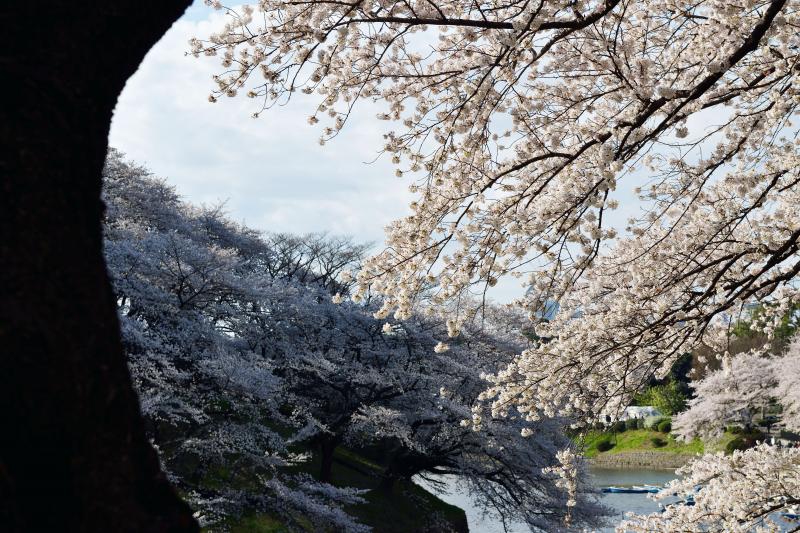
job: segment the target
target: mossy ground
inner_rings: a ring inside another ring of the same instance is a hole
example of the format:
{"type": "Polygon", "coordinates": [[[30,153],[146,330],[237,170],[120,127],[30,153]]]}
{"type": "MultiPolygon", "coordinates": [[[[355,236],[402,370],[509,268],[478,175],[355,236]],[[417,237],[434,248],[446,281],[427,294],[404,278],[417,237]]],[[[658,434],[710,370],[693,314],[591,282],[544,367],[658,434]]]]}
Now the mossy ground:
{"type": "Polygon", "coordinates": [[[254,514],[241,517],[237,521],[232,521],[229,525],[231,533],[286,533],[287,530],[281,521],[268,515],[262,514],[254,514]]]}
{"type": "MultiPolygon", "coordinates": [[[[381,466],[349,449],[341,448],[336,450],[332,473],[333,485],[355,487],[367,490],[364,495],[365,503],[350,507],[347,511],[361,523],[370,526],[375,533],[397,533],[439,531],[443,529],[434,529],[435,524],[446,524],[446,528],[459,532],[467,532],[466,515],[462,509],[446,503],[431,493],[409,481],[399,481],[388,491],[379,487],[381,466]]],[[[289,533],[279,517],[261,513],[242,516],[225,524],[233,533],[289,533]]],[[[315,456],[309,461],[296,469],[313,475],[319,468],[319,459],[315,456]]],[[[310,523],[306,531],[315,531],[310,523]]]]}

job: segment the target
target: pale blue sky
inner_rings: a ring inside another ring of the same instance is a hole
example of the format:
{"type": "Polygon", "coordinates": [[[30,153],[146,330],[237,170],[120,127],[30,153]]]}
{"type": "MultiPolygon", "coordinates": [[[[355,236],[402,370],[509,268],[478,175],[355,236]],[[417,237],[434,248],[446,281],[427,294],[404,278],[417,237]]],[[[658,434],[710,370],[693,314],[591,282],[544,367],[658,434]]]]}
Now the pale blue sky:
{"type": "Polygon", "coordinates": [[[384,159],[370,165],[363,162],[375,159],[385,124],[373,119],[375,110],[362,109],[350,126],[336,141],[322,148],[317,141],[320,130],[307,124],[306,118],[315,107],[313,98],[301,95],[287,106],[265,113],[258,119],[250,118],[256,102],[243,97],[221,100],[216,104],[208,103],[207,97],[212,85],[211,76],[219,67],[217,58],[195,58],[184,55],[189,37],[207,35],[211,27],[207,19],[222,16],[201,4],[190,9],[150,52],[121,95],[111,126],[110,144],[169,180],[188,201],[211,203],[226,199],[230,216],[262,230],[302,232],[326,230],[335,233],[350,234],[360,240],[380,241],[383,235],[382,227],[393,218],[402,215],[410,198],[406,190],[407,184],[394,177],[390,163],[384,159]]]}

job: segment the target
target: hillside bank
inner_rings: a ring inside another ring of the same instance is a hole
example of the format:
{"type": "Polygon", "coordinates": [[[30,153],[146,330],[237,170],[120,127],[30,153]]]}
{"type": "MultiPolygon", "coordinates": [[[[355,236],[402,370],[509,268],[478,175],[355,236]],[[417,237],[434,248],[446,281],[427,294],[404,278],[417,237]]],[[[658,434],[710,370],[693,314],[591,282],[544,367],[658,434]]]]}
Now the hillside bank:
{"type": "Polygon", "coordinates": [[[702,441],[696,440],[687,443],[677,440],[670,434],[650,429],[636,429],[615,433],[590,431],[581,442],[586,456],[593,466],[608,468],[675,469],[685,465],[697,455],[706,451],[702,441]]]}

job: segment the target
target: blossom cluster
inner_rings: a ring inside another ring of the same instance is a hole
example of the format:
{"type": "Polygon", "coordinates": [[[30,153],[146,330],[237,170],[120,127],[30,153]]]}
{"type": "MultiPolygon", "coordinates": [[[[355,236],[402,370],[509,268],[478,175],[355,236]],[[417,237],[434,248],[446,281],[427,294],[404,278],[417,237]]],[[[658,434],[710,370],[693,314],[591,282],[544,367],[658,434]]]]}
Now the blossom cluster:
{"type": "Polygon", "coordinates": [[[656,499],[666,499],[676,495],[684,498],[693,497],[694,505],[669,504],[662,513],[630,517],[616,528],[618,532],[670,532],[697,531],[727,533],[775,532],[786,531],[787,523],[781,519],[780,512],[788,512],[800,503],[800,448],[779,448],[765,444],[748,450],[735,452],[730,456],[708,454],[677,471],[680,476],[656,495],[656,499]]]}
{"type": "MultiPolygon", "coordinates": [[[[800,226],[796,128],[790,123],[800,101],[797,70],[800,17],[797,0],[651,0],[629,3],[612,0],[561,1],[525,3],[442,1],[379,2],[358,0],[335,2],[261,0],[257,5],[225,10],[230,20],[214,34],[190,42],[193,55],[221,56],[222,65],[211,100],[243,91],[260,102],[257,112],[287,100],[296,90],[319,95],[320,103],[308,122],[324,121],[321,142],[335,137],[360,99],[379,100],[385,109],[378,117],[399,126],[386,135],[382,148],[397,166],[398,176],[413,176],[411,214],[387,227],[387,249],[368,261],[357,277],[356,299],[370,292],[385,296],[378,317],[408,318],[421,297],[438,306],[492,286],[504,275],[520,276],[530,287],[522,302],[535,321],[554,300],[562,307],[556,320],[541,330],[554,341],[522,355],[496,378],[490,394],[499,415],[509,402],[520,405],[533,418],[558,412],[582,416],[617,408],[648,376],[665,372],[678,355],[702,343],[724,350],[726,319],[753,301],[773,300],[777,311],[799,300],[792,281],[800,268],[796,252],[800,226]],[[637,185],[644,211],[624,229],[609,225],[610,212],[619,206],[618,184],[637,185]],[[712,117],[713,126],[700,133],[690,126],[698,117],[712,117]]],[[[452,336],[476,308],[461,304],[453,317],[452,336]]]]}
{"type": "MultiPolygon", "coordinates": [[[[672,482],[655,496],[658,500],[676,496],[693,499],[693,505],[672,504],[662,513],[643,516],[631,516],[619,526],[618,531],[644,532],[697,530],[715,532],[787,531],[787,522],[781,518],[781,513],[794,513],[800,501],[800,448],[792,447],[785,448],[765,443],[745,451],[735,451],[733,455],[709,454],[697,458],[678,472],[682,477],[672,482]]],[[[740,424],[748,428],[752,423],[754,415],[773,401],[782,406],[782,424],[790,431],[800,431],[797,399],[800,388],[800,336],[795,336],[785,351],[769,357],[765,354],[748,352],[723,359],[723,367],[694,384],[695,396],[689,403],[689,409],[673,418],[673,429],[683,438],[702,437],[707,440],[721,433],[726,424],[740,424]]]]}
{"type": "Polygon", "coordinates": [[[769,357],[756,351],[725,358],[721,369],[711,373],[701,380],[692,384],[694,398],[689,401],[689,408],[673,418],[673,430],[684,439],[699,437],[706,439],[717,437],[731,424],[749,427],[753,424],[755,415],[762,413],[764,409],[774,402],[782,406],[782,420],[787,428],[800,428],[797,399],[800,382],[798,343],[800,339],[795,338],[786,353],[769,357]]]}

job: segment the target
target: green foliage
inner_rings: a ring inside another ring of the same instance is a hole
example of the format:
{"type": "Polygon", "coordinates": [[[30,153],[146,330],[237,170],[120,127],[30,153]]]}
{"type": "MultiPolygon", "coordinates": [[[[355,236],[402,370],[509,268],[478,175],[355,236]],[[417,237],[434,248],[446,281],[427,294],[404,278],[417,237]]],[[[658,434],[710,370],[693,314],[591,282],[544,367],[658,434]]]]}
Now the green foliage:
{"type": "Polygon", "coordinates": [[[740,430],[737,437],[727,442],[725,446],[725,453],[730,454],[737,450],[743,450],[751,448],[757,445],[757,444],[765,439],[765,435],[760,431],[755,429],[745,430],[740,428],[740,430]]]}
{"type": "Polygon", "coordinates": [[[756,428],[751,428],[748,430],[743,432],[744,438],[754,441],[754,444],[756,443],[755,441],[763,441],[766,437],[763,432],[756,428]]]}
{"type": "Polygon", "coordinates": [[[736,450],[744,450],[748,448],[746,441],[742,437],[738,437],[731,440],[726,444],[725,449],[726,454],[732,454],[736,450]]]}
{"type": "Polygon", "coordinates": [[[688,397],[690,394],[690,389],[689,384],[690,380],[689,375],[692,369],[692,365],[693,357],[691,352],[687,352],[680,357],[678,359],[673,365],[668,376],[668,380],[675,383],[683,394],[688,397]]]}
{"type": "MultiPolygon", "coordinates": [[[[792,337],[797,330],[798,326],[798,317],[800,317],[800,304],[794,304],[783,316],[780,325],[775,329],[774,334],[775,339],[780,340],[784,340],[792,337]]],[[[736,337],[743,338],[749,338],[763,335],[762,333],[753,330],[751,326],[753,322],[759,319],[764,313],[767,308],[763,303],[753,310],[747,318],[736,322],[733,328],[733,333],[736,337]]]]}
{"type": "MultiPolygon", "coordinates": [[[[384,467],[355,450],[340,445],[334,453],[334,461],[332,471],[333,484],[342,487],[349,486],[367,490],[365,503],[349,507],[346,511],[360,522],[381,533],[404,533],[410,531],[436,531],[435,527],[444,524],[448,531],[465,530],[467,521],[464,511],[458,507],[448,504],[427,490],[407,480],[397,480],[390,493],[380,487],[381,477],[384,467]]],[[[265,514],[256,513],[227,521],[225,525],[230,531],[241,533],[247,532],[272,533],[308,532],[319,531],[311,524],[305,525],[299,516],[301,529],[291,529],[279,519],[265,514]]],[[[312,452],[312,460],[293,466],[291,471],[304,472],[313,475],[319,471],[320,458],[314,449],[306,449],[302,445],[297,449],[312,452]]]]}
{"type": "Polygon", "coordinates": [[[607,451],[614,447],[614,444],[609,437],[599,440],[596,444],[596,449],[601,452],[607,451]]]}
{"type": "Polygon", "coordinates": [[[351,507],[350,511],[360,522],[373,528],[373,531],[385,533],[404,533],[410,531],[435,531],[435,526],[442,527],[437,521],[444,522],[450,531],[459,530],[458,524],[466,525],[466,517],[463,510],[455,506],[448,504],[424,489],[408,481],[400,481],[395,484],[391,493],[378,489],[371,490],[365,496],[367,503],[351,507]]]}
{"type": "Polygon", "coordinates": [[[639,420],[634,418],[630,418],[632,419],[628,419],[625,423],[625,427],[626,431],[629,431],[639,429],[639,420]]]}
{"type": "Polygon", "coordinates": [[[654,448],[661,448],[667,445],[667,443],[663,438],[659,437],[651,437],[650,440],[654,448]]]}
{"type": "Polygon", "coordinates": [[[669,420],[664,420],[657,425],[657,430],[662,433],[669,433],[671,430],[671,421],[669,420]]]}
{"type": "Polygon", "coordinates": [[[627,429],[626,426],[626,422],[624,421],[618,421],[616,422],[610,426],[609,430],[614,433],[619,433],[623,432],[627,429]]]}
{"type": "Polygon", "coordinates": [[[253,514],[243,516],[237,520],[230,520],[227,526],[231,533],[287,533],[290,531],[280,520],[265,514],[253,514]]]}
{"type": "Polygon", "coordinates": [[[682,389],[681,385],[676,381],[671,381],[662,385],[656,385],[649,387],[644,391],[635,397],[635,403],[639,405],[651,405],[666,415],[672,415],[682,411],[686,408],[686,396],[682,389]]]}
{"type": "Polygon", "coordinates": [[[659,416],[649,416],[644,418],[644,429],[657,429],[658,424],[659,424],[663,421],[669,419],[659,416]]]}

